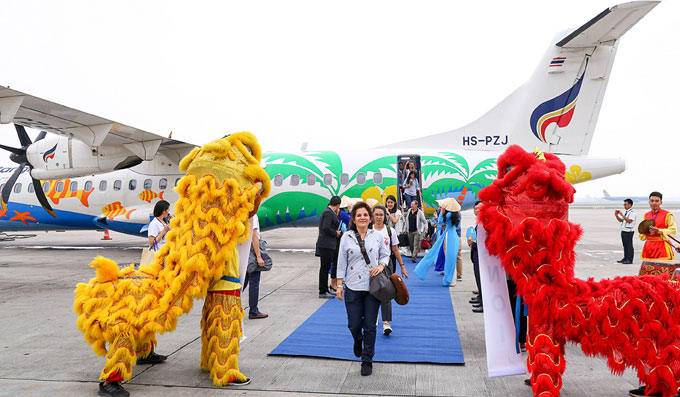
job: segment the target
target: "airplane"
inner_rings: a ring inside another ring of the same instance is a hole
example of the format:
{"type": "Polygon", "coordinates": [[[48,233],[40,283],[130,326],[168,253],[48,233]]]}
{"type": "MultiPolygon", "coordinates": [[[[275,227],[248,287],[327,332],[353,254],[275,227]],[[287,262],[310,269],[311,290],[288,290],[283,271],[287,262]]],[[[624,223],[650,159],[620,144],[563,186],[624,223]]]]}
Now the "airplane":
{"type": "Polygon", "coordinates": [[[621,202],[626,199],[630,199],[635,203],[640,202],[644,202],[648,201],[648,197],[646,196],[612,196],[607,192],[608,191],[603,189],[603,199],[611,201],[614,201],[621,202]]]}
{"type": "MultiPolygon", "coordinates": [[[[631,199],[635,203],[640,203],[646,205],[649,199],[649,196],[612,196],[605,190],[603,190],[603,195],[602,199],[611,202],[615,202],[620,205],[625,199],[631,199]]],[[[674,196],[664,195],[662,202],[664,207],[672,206],[673,207],[677,207],[680,203],[680,197],[674,196]]]]}
{"type": "MultiPolygon", "coordinates": [[[[437,207],[436,200],[454,196],[466,210],[476,202],[478,191],[494,181],[497,156],[510,145],[517,144],[528,150],[538,149],[558,155],[566,165],[565,178],[573,184],[621,173],[625,170],[625,160],[618,158],[597,158],[587,156],[621,36],[657,5],[657,1],[638,1],[608,8],[575,30],[559,34],[543,56],[529,80],[479,119],[460,129],[391,144],[369,150],[347,151],[302,151],[295,153],[265,152],[261,163],[273,182],[270,197],[261,203],[258,214],[262,228],[308,226],[318,225],[319,216],[333,195],[377,199],[381,204],[390,193],[397,198],[397,168],[400,161],[411,160],[420,165],[419,179],[426,213],[433,213],[437,207]]],[[[0,231],[107,229],[133,235],[145,236],[155,202],[162,198],[172,203],[179,197],[172,189],[182,175],[177,164],[195,146],[45,100],[8,87],[0,86],[0,124],[14,123],[21,144],[21,148],[0,147],[11,152],[11,160],[19,165],[0,167],[0,231]],[[33,142],[24,128],[40,131],[33,142]]]]}

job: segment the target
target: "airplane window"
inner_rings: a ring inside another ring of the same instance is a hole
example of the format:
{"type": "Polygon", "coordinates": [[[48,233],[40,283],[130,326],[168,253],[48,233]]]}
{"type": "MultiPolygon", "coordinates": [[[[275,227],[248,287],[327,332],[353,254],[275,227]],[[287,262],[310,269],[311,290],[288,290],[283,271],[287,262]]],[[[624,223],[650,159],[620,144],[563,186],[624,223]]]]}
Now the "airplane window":
{"type": "Polygon", "coordinates": [[[86,182],[84,186],[84,190],[86,191],[90,191],[92,189],[93,183],[92,181],[86,181],[86,182]]]}
{"type": "Polygon", "coordinates": [[[104,191],[106,191],[107,187],[107,181],[105,180],[101,180],[99,184],[99,190],[103,192],[104,191]]]}
{"type": "Polygon", "coordinates": [[[281,174],[279,174],[275,176],[273,180],[275,186],[281,186],[283,182],[283,178],[281,174]]]}
{"type": "Polygon", "coordinates": [[[33,184],[29,184],[28,187],[28,192],[30,193],[34,193],[34,188],[33,184]]]}
{"type": "Polygon", "coordinates": [[[291,185],[294,186],[298,186],[300,182],[300,177],[301,176],[293,174],[295,175],[291,175],[291,185]]]}
{"type": "Polygon", "coordinates": [[[50,183],[48,182],[44,182],[42,185],[42,189],[44,193],[48,193],[50,188],[50,183]]]}
{"type": "Polygon", "coordinates": [[[332,179],[333,179],[331,174],[324,174],[323,183],[326,185],[331,185],[332,183],[332,179]]]}
{"type": "Polygon", "coordinates": [[[133,191],[134,189],[135,191],[136,187],[137,183],[135,179],[131,179],[129,182],[129,190],[133,191]]]}
{"type": "Polygon", "coordinates": [[[16,183],[14,187],[14,193],[20,193],[21,191],[22,186],[21,183],[16,183]]]}
{"type": "Polygon", "coordinates": [[[316,180],[316,176],[313,174],[308,174],[307,177],[307,184],[311,186],[313,186],[314,185],[316,180]]]}
{"type": "Polygon", "coordinates": [[[181,178],[177,178],[175,181],[175,186],[177,186],[181,178]]]}
{"type": "Polygon", "coordinates": [[[340,177],[340,183],[343,185],[347,185],[349,181],[349,175],[346,173],[342,173],[340,177]]]}
{"type": "Polygon", "coordinates": [[[76,192],[78,189],[78,182],[76,181],[72,181],[70,184],[69,188],[71,192],[76,192]]]}
{"type": "Polygon", "coordinates": [[[356,177],[357,183],[357,184],[361,185],[365,184],[366,180],[366,174],[362,172],[363,173],[358,173],[356,177]]]}
{"type": "Polygon", "coordinates": [[[374,184],[378,185],[382,183],[383,179],[382,174],[378,172],[373,174],[373,180],[374,184]]]}
{"type": "Polygon", "coordinates": [[[57,193],[61,193],[63,191],[64,187],[64,183],[63,181],[59,181],[56,185],[55,190],[57,193]]]}
{"type": "Polygon", "coordinates": [[[167,188],[167,179],[165,178],[163,178],[159,180],[159,189],[161,189],[162,190],[167,188]]]}
{"type": "Polygon", "coordinates": [[[146,179],[144,182],[144,190],[148,190],[152,188],[152,180],[150,179],[146,179]]]}
{"type": "Polygon", "coordinates": [[[113,190],[117,191],[120,190],[121,190],[122,185],[122,181],[120,180],[116,180],[114,181],[113,190]]]}

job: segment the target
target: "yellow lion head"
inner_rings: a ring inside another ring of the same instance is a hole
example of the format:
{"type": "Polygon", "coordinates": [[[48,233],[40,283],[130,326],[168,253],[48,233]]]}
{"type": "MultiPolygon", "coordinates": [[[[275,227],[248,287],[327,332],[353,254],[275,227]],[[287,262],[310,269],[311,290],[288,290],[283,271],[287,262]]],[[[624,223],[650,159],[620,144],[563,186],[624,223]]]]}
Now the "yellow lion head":
{"type": "Polygon", "coordinates": [[[267,173],[261,168],[260,163],[262,156],[262,151],[254,135],[248,132],[239,132],[211,142],[200,148],[196,148],[179,163],[180,170],[194,175],[198,178],[211,174],[221,186],[227,179],[234,179],[243,191],[255,188],[260,189],[255,203],[255,207],[251,215],[256,212],[262,199],[269,195],[271,186],[267,173]]]}

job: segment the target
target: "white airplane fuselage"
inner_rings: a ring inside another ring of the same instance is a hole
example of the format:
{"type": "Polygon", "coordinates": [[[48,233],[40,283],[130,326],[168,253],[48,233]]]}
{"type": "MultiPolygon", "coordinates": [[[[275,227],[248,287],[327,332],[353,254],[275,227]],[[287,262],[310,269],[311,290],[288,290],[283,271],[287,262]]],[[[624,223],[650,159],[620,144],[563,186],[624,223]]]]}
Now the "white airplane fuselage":
{"type": "MultiPolygon", "coordinates": [[[[312,226],[318,222],[318,217],[333,195],[366,199],[373,198],[383,203],[389,194],[397,197],[397,171],[400,155],[418,159],[420,163],[420,180],[425,211],[432,214],[436,206],[436,200],[448,197],[455,197],[466,210],[477,200],[477,192],[492,182],[496,174],[496,159],[499,153],[486,151],[468,151],[454,152],[422,150],[371,149],[373,150],[330,152],[264,153],[262,164],[270,176],[272,189],[270,197],[263,201],[258,212],[262,227],[312,226]]],[[[144,235],[156,202],[162,198],[173,204],[179,198],[173,189],[182,174],[175,166],[168,167],[168,173],[154,174],[144,171],[160,169],[146,162],[133,168],[104,174],[42,182],[45,193],[57,216],[52,218],[39,204],[33,192],[28,190],[32,180],[28,171],[24,172],[17,181],[6,211],[0,210],[0,231],[74,230],[93,229],[108,229],[134,235],[144,235]]],[[[561,156],[567,167],[566,179],[576,183],[622,172],[626,168],[623,159],[599,159],[581,156],[561,156]]],[[[17,167],[0,166],[0,186],[17,167]]]]}

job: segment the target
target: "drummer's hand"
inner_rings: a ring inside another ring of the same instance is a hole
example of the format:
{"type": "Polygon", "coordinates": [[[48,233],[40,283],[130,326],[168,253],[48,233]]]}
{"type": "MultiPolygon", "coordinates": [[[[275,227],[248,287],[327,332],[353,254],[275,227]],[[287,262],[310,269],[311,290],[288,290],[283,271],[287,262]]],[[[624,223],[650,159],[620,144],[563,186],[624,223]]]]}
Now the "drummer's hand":
{"type": "Polygon", "coordinates": [[[676,252],[680,253],[680,247],[674,247],[676,252]]]}
{"type": "Polygon", "coordinates": [[[654,234],[658,233],[659,229],[658,227],[654,226],[650,226],[649,230],[650,232],[650,233],[654,234]]]}
{"type": "Polygon", "coordinates": [[[370,270],[369,272],[371,277],[374,277],[381,273],[384,269],[385,268],[384,265],[380,264],[380,265],[370,268],[370,270]]]}
{"type": "Polygon", "coordinates": [[[342,285],[340,285],[336,287],[336,296],[338,299],[342,301],[344,297],[344,289],[342,285]]]}

